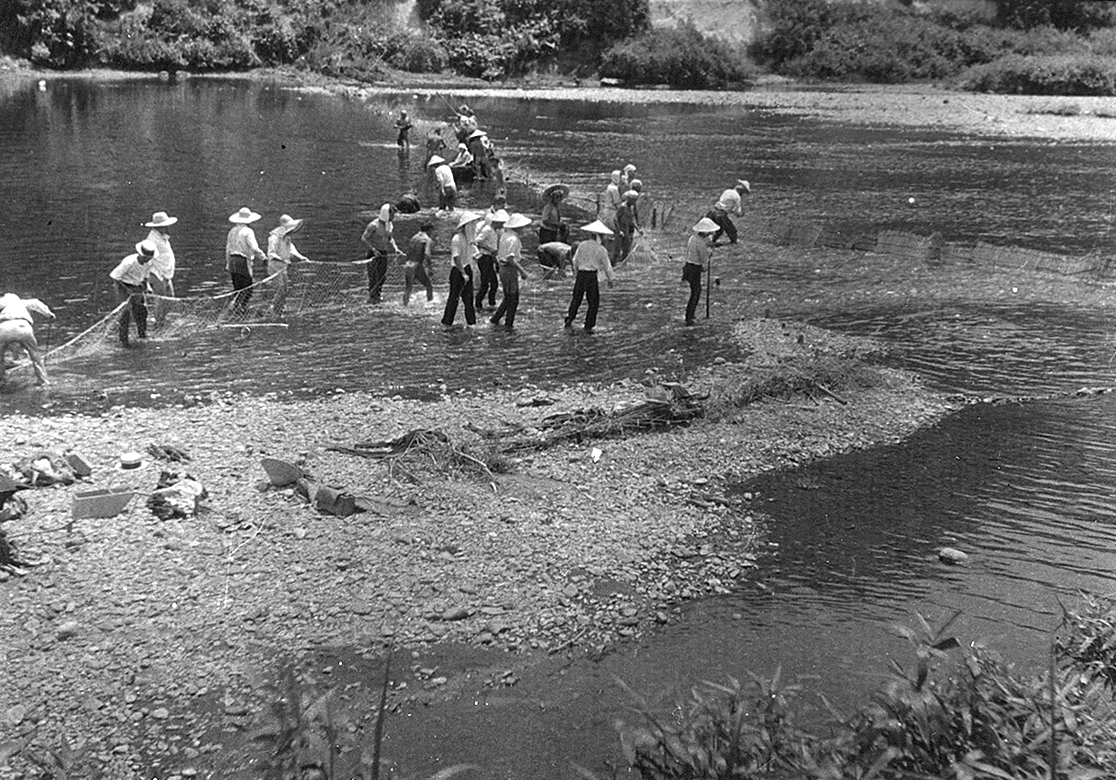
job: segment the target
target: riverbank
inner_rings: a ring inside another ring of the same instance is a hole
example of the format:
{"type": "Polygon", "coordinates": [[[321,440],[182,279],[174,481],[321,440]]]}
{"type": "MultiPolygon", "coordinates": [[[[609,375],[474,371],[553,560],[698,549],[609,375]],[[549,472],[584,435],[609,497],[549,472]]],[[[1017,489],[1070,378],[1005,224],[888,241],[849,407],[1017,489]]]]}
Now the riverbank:
{"type": "MultiPolygon", "coordinates": [[[[177,74],[179,79],[245,78],[278,82],[288,88],[324,91],[356,99],[381,94],[436,96],[450,93],[462,97],[510,97],[543,100],[572,100],[622,104],[673,103],[716,106],[884,126],[919,127],[994,136],[1047,139],[1053,141],[1089,141],[1110,142],[1116,139],[1116,97],[1031,96],[970,93],[952,89],[944,84],[886,85],[864,84],[820,85],[771,76],[761,78],[754,89],[746,91],[718,91],[630,89],[539,77],[496,84],[454,75],[398,73],[391,81],[367,83],[341,80],[291,68],[265,68],[243,73],[199,75],[177,74]]],[[[37,70],[20,61],[8,59],[0,65],[0,81],[10,78],[115,80],[128,79],[159,80],[159,74],[104,70],[57,72],[37,70]]]]}
{"type": "MultiPolygon", "coordinates": [[[[118,408],[103,417],[7,418],[18,430],[4,459],[26,448],[76,446],[96,467],[95,486],[125,477],[112,469],[121,450],[174,442],[195,455],[188,469],[211,489],[210,510],[194,522],[159,523],[139,505],[113,521],[80,521],[71,535],[64,530],[73,488],[31,494],[36,517],[11,529],[32,554],[52,559],[26,576],[3,583],[8,659],[34,668],[0,710],[23,731],[42,720],[41,744],[56,745],[59,735],[88,746],[91,757],[122,777],[157,764],[160,778],[189,768],[214,777],[231,777],[206,768],[227,742],[265,717],[272,690],[267,682],[283,658],[314,658],[328,646],[377,657],[386,640],[421,652],[458,643],[504,655],[518,668],[553,650],[598,653],[672,617],[676,605],[749,577],[752,502],[722,504],[724,485],[757,472],[900,438],[948,410],[949,405],[905,375],[882,371],[880,386],[840,393],[847,406],[822,394],[745,408],[735,423],[703,423],[676,432],[564,445],[520,460],[512,474],[442,473],[425,463],[415,486],[400,472],[389,480],[382,465],[324,450],[327,443],[389,438],[417,427],[441,427],[458,443],[485,450],[477,431],[538,426],[545,415],[640,401],[646,388],[637,382],[544,392],[530,386],[482,397],[452,396],[427,405],[354,393],[299,404],[229,396],[202,407],[149,410],[118,408]],[[299,459],[304,452],[306,466],[320,479],[387,500],[386,513],[339,519],[318,516],[281,492],[256,493],[262,455],[299,459]]],[[[919,289],[902,285],[880,257],[841,253],[840,275],[860,274],[868,297],[872,284],[895,287],[880,294],[917,298],[933,292],[938,270],[919,266],[919,289]]],[[[966,291],[975,296],[1073,299],[1077,283],[1052,284],[1048,276],[1001,273],[966,291]]],[[[394,692],[392,701],[404,707],[456,693],[458,680],[412,658],[396,665],[408,687],[394,692]]],[[[756,356],[784,354],[802,332],[805,344],[838,344],[818,331],[756,319],[738,346],[756,356]]],[[[693,386],[698,391],[727,384],[729,374],[756,368],[747,362],[738,367],[717,364],[693,386]]],[[[820,264],[820,250],[778,249],[766,262],[820,264]]],[[[827,283],[822,277],[796,291],[795,300],[810,298],[827,283]]],[[[149,488],[158,466],[151,462],[140,473],[149,488]]],[[[341,674],[315,674],[323,688],[341,674]]]]}
{"type": "MultiPolygon", "coordinates": [[[[287,404],[256,398],[231,398],[193,408],[117,409],[101,417],[5,417],[5,462],[40,449],[76,451],[94,468],[90,481],[75,487],[28,491],[29,516],[6,527],[24,556],[45,562],[0,584],[0,625],[13,678],[0,708],[10,727],[41,745],[82,744],[91,767],[113,767],[114,778],[205,767],[207,753],[222,750],[200,703],[216,702],[225,729],[267,713],[265,685],[278,659],[338,646],[378,655],[387,643],[408,649],[453,642],[515,653],[598,652],[669,619],[679,603],[729,587],[751,567],[751,506],[725,499],[725,487],[762,471],[899,439],[946,414],[951,404],[903,373],[872,368],[877,381],[835,399],[823,395],[743,406],[731,421],[706,420],[670,431],[562,444],[510,459],[508,474],[442,466],[422,456],[395,470],[326,447],[391,438],[415,429],[439,429],[467,451],[481,453],[489,446],[477,431],[531,431],[551,415],[639,403],[649,389],[632,381],[607,387],[577,386],[546,395],[530,387],[480,396],[459,395],[428,403],[350,394],[287,404]],[[151,490],[162,464],[150,460],[135,474],[115,468],[121,451],[173,443],[193,456],[185,467],[210,493],[198,518],[158,521],[137,498],[126,512],[112,519],[68,521],[75,490],[121,485],[151,490]],[[264,456],[298,461],[319,480],[373,498],[379,510],[343,518],[319,514],[286,490],[258,490],[264,456]]],[[[756,365],[715,364],[690,387],[701,395],[764,363],[802,351],[848,354],[875,350],[871,344],[773,320],[739,324],[737,337],[751,349],[756,365]]]]}

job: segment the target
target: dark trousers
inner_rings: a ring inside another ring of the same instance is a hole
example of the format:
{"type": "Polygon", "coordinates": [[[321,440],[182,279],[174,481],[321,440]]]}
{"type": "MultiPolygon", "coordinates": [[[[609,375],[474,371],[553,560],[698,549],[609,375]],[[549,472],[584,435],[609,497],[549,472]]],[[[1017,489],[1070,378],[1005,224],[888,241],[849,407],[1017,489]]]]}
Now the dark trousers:
{"type": "Polygon", "coordinates": [[[690,293],[686,309],[686,322],[690,323],[694,322],[695,315],[701,294],[703,267],[697,264],[687,262],[683,266],[682,280],[688,282],[690,286],[690,293]]]}
{"type": "Polygon", "coordinates": [[[566,326],[570,327],[576,317],[583,299],[587,300],[588,307],[585,320],[585,330],[592,330],[596,324],[600,298],[597,271],[578,271],[571,301],[565,322],[566,326]]]}
{"type": "Polygon", "coordinates": [[[495,306],[495,299],[499,284],[496,269],[496,256],[482,253],[477,259],[480,275],[479,286],[476,293],[475,305],[477,309],[483,308],[483,300],[487,295],[489,307],[495,306]]]}
{"type": "Polygon", "coordinates": [[[248,306],[254,292],[251,288],[253,284],[253,277],[248,275],[234,272],[230,272],[233,289],[238,292],[233,302],[232,312],[235,317],[242,318],[246,315],[248,306]]]}
{"type": "Polygon", "coordinates": [[[513,328],[520,297],[517,269],[513,266],[509,266],[501,270],[500,276],[503,289],[503,297],[499,306],[489,321],[497,325],[503,319],[507,328],[513,328]]]}
{"type": "Polygon", "coordinates": [[[388,267],[388,259],[386,255],[370,251],[366,267],[369,302],[378,303],[382,300],[382,290],[388,267]]]}
{"type": "Polygon", "coordinates": [[[454,322],[459,302],[464,304],[466,324],[474,325],[476,321],[474,303],[472,269],[468,265],[464,274],[455,266],[451,268],[449,280],[449,293],[442,322],[446,326],[451,326],[454,322]]]}
{"type": "Polygon", "coordinates": [[[439,191],[439,210],[453,210],[457,195],[456,187],[447,187],[439,191]]]}
{"type": "Polygon", "coordinates": [[[408,306],[414,284],[416,281],[425,288],[427,301],[433,300],[433,287],[427,269],[422,264],[408,263],[404,265],[405,288],[403,300],[404,306],[408,306]]]}
{"type": "Polygon", "coordinates": [[[715,222],[721,228],[713,235],[713,242],[716,242],[723,234],[728,236],[730,243],[735,244],[738,237],[737,228],[729,217],[727,213],[719,209],[713,208],[705,215],[715,222]]]}
{"type": "Polygon", "coordinates": [[[118,333],[120,342],[125,345],[129,345],[129,337],[130,323],[134,319],[136,323],[138,337],[143,340],[147,335],[147,326],[148,310],[145,302],[144,289],[143,285],[130,285],[116,280],[115,286],[118,302],[128,301],[128,305],[121,314],[118,326],[118,333]]]}

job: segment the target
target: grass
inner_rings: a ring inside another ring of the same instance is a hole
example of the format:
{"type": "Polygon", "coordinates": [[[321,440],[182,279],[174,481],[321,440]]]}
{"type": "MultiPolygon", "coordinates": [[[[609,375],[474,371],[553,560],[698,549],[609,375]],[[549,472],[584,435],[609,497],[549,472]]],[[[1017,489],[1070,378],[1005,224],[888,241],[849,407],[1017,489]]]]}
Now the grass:
{"type": "MultiPolygon", "coordinates": [[[[778,669],[769,680],[752,675],[743,683],[731,677],[726,683],[702,682],[665,714],[630,689],[636,721],[619,727],[625,757],[644,780],[724,779],[746,777],[785,778],[844,778],[994,780],[1096,779],[1116,773],[1116,712],[1112,705],[1116,668],[1116,601],[1087,595],[1079,609],[1064,609],[1063,623],[1052,645],[1048,671],[1037,675],[1021,675],[986,649],[964,646],[948,631],[960,612],[934,627],[919,615],[915,625],[894,627],[910,644],[915,659],[906,666],[890,662],[890,683],[852,715],[840,714],[823,701],[834,721],[824,733],[799,727],[806,688],[785,680],[778,669]]],[[[593,774],[581,768],[583,778],[593,774]]]]}

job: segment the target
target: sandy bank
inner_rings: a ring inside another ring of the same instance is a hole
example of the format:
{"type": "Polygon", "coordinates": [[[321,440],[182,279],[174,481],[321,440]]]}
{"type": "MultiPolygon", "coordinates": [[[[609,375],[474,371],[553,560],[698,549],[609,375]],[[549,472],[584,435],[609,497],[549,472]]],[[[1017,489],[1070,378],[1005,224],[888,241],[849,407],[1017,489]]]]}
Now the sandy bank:
{"type": "MultiPolygon", "coordinates": [[[[133,770],[149,766],[151,752],[172,763],[170,745],[197,753],[211,744],[194,711],[206,697],[236,702],[235,711],[262,712],[268,702],[255,684],[278,657],[335,645],[376,652],[387,642],[410,647],[449,641],[520,651],[566,647],[596,652],[670,617],[679,602],[730,587],[750,569],[750,501],[725,497],[726,486],[759,472],[904,437],[948,411],[948,404],[904,374],[880,369],[876,385],[849,394],[847,406],[826,397],[745,406],[733,421],[705,421],[671,431],[561,445],[516,457],[512,473],[491,475],[415,460],[404,470],[325,449],[331,444],[387,439],[417,428],[437,428],[478,453],[486,446],[477,431],[531,431],[548,415],[639,402],[648,388],[630,381],[608,387],[578,386],[547,395],[532,388],[480,397],[456,396],[429,403],[348,394],[291,404],[260,398],[228,398],[204,407],[116,410],[100,417],[5,418],[4,463],[38,449],[75,449],[95,467],[88,488],[122,484],[150,490],[160,465],[149,461],[138,474],[114,468],[121,451],[170,442],[192,454],[186,468],[209,489],[208,508],[196,519],[159,521],[137,500],[116,519],[68,521],[75,487],[27,491],[30,515],[7,530],[28,557],[46,556],[47,563],[0,583],[0,623],[7,659],[21,670],[0,701],[18,734],[36,728],[41,744],[57,744],[61,736],[88,744],[91,765],[133,770]],[[396,509],[341,518],[320,515],[283,490],[258,491],[262,455],[298,460],[321,481],[396,503],[396,509]]],[[[757,362],[805,349],[846,349],[854,340],[771,320],[738,325],[757,362]]],[[[722,386],[742,368],[725,364],[711,367],[692,386],[698,393],[722,386]]]]}

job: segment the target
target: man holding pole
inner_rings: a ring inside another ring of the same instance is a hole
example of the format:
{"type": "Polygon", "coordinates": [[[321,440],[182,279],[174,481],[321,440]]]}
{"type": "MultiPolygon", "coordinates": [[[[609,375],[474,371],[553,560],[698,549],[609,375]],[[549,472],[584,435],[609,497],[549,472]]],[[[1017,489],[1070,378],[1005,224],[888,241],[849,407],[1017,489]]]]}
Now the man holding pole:
{"type": "MultiPolygon", "coordinates": [[[[692,228],[693,234],[689,239],[684,254],[684,262],[682,280],[688,282],[690,289],[690,294],[687,302],[685,324],[690,327],[696,324],[695,319],[696,309],[700,299],[703,267],[709,274],[711,262],[713,238],[718,229],[718,224],[708,217],[704,217],[692,228]]],[[[706,300],[706,317],[709,318],[709,296],[707,291],[706,300]]]]}

